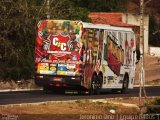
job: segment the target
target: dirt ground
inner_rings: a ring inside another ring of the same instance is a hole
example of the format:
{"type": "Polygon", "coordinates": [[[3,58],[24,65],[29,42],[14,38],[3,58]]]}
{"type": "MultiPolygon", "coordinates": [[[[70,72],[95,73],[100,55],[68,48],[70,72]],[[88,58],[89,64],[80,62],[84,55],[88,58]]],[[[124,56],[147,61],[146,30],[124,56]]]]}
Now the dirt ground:
{"type": "MultiPolygon", "coordinates": [[[[2,118],[13,117],[17,120],[78,120],[82,119],[87,120],[87,119],[92,120],[91,116],[92,117],[99,117],[99,119],[97,120],[104,119],[111,120],[111,116],[113,118],[120,117],[120,115],[127,115],[125,116],[132,114],[133,116],[135,115],[139,115],[141,110],[134,106],[138,105],[138,98],[113,98],[109,98],[102,101],[81,100],[80,100],[69,102],[47,103],[37,104],[32,105],[32,104],[19,105],[5,106],[0,106],[0,113],[2,118]],[[134,101],[135,105],[133,106],[131,101],[134,101]],[[120,104],[115,104],[118,103],[120,104]]],[[[156,98],[149,98],[148,101],[144,100],[145,99],[142,100],[144,104],[152,102],[156,98]]]]}

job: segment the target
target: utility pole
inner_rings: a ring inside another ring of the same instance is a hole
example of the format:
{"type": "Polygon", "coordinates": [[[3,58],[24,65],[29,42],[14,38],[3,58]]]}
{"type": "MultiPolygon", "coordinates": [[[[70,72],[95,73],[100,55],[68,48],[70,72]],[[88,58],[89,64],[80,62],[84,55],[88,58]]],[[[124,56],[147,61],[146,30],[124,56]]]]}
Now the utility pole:
{"type": "Polygon", "coordinates": [[[144,0],[141,0],[140,3],[140,38],[142,50],[143,57],[142,55],[143,59],[143,66],[144,68],[145,61],[144,57],[145,57],[144,51],[145,51],[144,47],[145,49],[144,40],[144,0]]]}
{"type": "Polygon", "coordinates": [[[47,19],[50,19],[50,0],[47,0],[47,19]]]}
{"type": "Polygon", "coordinates": [[[144,3],[144,0],[140,0],[140,41],[142,50],[141,61],[140,76],[139,74],[140,84],[139,99],[139,103],[141,106],[142,91],[142,89],[145,97],[145,98],[147,97],[144,84],[145,84],[145,51],[144,47],[145,49],[144,38],[144,11],[145,5],[151,1],[152,0],[149,0],[144,3]]]}
{"type": "MultiPolygon", "coordinates": [[[[142,50],[143,57],[144,59],[144,0],[141,0],[140,3],[140,38],[142,50]]],[[[145,62],[143,58],[143,64],[145,62]]]]}
{"type": "MultiPolygon", "coordinates": [[[[140,0],[140,37],[142,50],[143,56],[144,59],[145,56],[144,52],[145,54],[145,48],[144,35],[144,11],[146,4],[147,4],[152,0],[149,0],[145,2],[143,1],[145,0],[140,0]]],[[[145,60],[143,59],[143,63],[145,63],[145,60]]]]}
{"type": "Polygon", "coordinates": [[[145,62],[144,45],[144,0],[140,0],[140,41],[141,45],[139,46],[142,48],[141,51],[142,49],[141,53],[142,51],[141,58],[140,72],[139,76],[140,84],[139,99],[139,104],[141,107],[141,103],[142,101],[141,102],[142,98],[142,89],[146,98],[146,94],[144,86],[145,80],[145,64],[144,66],[145,62]]]}

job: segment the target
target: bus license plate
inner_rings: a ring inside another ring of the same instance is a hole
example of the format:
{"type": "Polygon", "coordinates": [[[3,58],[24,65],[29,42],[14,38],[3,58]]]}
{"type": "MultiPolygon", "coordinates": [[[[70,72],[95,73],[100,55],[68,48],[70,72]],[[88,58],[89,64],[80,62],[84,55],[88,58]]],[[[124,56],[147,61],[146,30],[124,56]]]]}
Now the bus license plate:
{"type": "Polygon", "coordinates": [[[58,77],[54,77],[53,80],[56,81],[62,81],[62,78],[58,77]]]}

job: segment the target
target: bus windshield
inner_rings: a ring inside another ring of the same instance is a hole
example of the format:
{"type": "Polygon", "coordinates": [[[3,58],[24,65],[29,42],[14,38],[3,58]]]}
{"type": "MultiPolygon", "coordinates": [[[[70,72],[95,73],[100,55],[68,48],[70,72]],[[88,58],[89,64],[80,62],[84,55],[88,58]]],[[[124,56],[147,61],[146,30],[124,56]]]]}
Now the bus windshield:
{"type": "Polygon", "coordinates": [[[43,20],[45,21],[40,21],[38,25],[38,32],[36,40],[36,46],[35,50],[36,54],[35,59],[36,57],[35,62],[49,62],[51,63],[59,61],[79,61],[80,57],[81,48],[82,45],[80,41],[81,36],[82,32],[82,26],[81,22],[74,21],[60,20],[43,20]]]}

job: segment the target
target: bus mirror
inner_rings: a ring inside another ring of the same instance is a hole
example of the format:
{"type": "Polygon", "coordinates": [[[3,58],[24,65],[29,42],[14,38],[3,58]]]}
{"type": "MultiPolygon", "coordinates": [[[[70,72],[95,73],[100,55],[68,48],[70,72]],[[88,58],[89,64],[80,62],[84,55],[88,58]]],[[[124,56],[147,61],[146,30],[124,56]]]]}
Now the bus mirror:
{"type": "Polygon", "coordinates": [[[140,58],[140,50],[138,48],[136,51],[136,57],[137,61],[136,64],[139,62],[140,58]]]}

